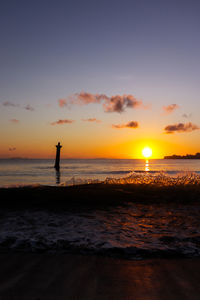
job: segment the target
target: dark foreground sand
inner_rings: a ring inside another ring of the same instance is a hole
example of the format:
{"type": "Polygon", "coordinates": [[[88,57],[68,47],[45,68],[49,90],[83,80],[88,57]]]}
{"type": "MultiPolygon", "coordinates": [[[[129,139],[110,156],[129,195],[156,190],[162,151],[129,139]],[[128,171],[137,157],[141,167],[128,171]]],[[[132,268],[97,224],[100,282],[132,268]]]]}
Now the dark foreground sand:
{"type": "MultiPolygon", "coordinates": [[[[56,300],[63,299],[67,300],[78,299],[126,300],[130,299],[143,300],[151,300],[200,299],[200,258],[186,259],[157,259],[137,261],[122,260],[103,257],[62,254],[57,254],[5,253],[0,253],[0,300],[56,300]]],[[[198,206],[200,202],[200,186],[164,187],[125,185],[104,185],[98,184],[94,185],[77,186],[68,188],[63,187],[49,187],[6,189],[0,189],[0,211],[2,215],[4,210],[38,209],[53,210],[74,209],[79,210],[87,209],[106,208],[131,201],[148,205],[152,203],[171,203],[184,205],[190,203],[198,206]]]]}
{"type": "Polygon", "coordinates": [[[12,210],[15,209],[24,209],[41,208],[57,210],[60,208],[70,209],[75,208],[88,209],[105,208],[109,206],[121,205],[130,202],[147,204],[148,205],[152,203],[179,203],[183,204],[194,203],[200,203],[200,185],[161,186],[129,184],[125,185],[109,184],[88,184],[90,185],[85,185],[66,187],[56,187],[44,186],[32,187],[10,188],[0,188],[0,209],[8,208],[12,210]]]}
{"type": "Polygon", "coordinates": [[[0,299],[3,300],[33,300],[86,299],[113,299],[127,299],[149,299],[167,300],[180,299],[200,299],[200,259],[160,260],[160,259],[137,261],[131,261],[93,256],[86,256],[65,254],[61,255],[39,254],[23,254],[25,253],[6,254],[0,253],[0,299]]]}

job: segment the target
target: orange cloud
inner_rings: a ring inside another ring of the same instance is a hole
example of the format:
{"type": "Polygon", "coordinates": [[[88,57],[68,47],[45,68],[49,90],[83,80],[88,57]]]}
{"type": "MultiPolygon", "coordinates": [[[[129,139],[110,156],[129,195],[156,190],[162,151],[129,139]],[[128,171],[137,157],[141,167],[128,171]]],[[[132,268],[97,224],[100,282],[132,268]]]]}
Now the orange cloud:
{"type": "Polygon", "coordinates": [[[180,123],[166,126],[164,129],[167,134],[178,132],[192,132],[192,131],[200,129],[199,126],[196,125],[190,122],[188,123],[180,123]]]}
{"type": "Polygon", "coordinates": [[[82,119],[82,121],[87,122],[93,122],[100,123],[101,121],[95,118],[90,118],[86,119],[82,119]]]}
{"type": "Polygon", "coordinates": [[[67,103],[66,99],[60,99],[59,98],[58,103],[61,108],[67,105],[67,103]]]}
{"type": "Polygon", "coordinates": [[[54,126],[55,125],[70,124],[74,122],[74,120],[65,119],[61,120],[60,118],[60,120],[50,123],[50,124],[54,126]]]}
{"type": "Polygon", "coordinates": [[[135,121],[131,121],[125,124],[118,124],[114,125],[113,123],[112,128],[118,129],[125,128],[130,128],[134,129],[139,127],[139,123],[135,121]]]}
{"type": "Polygon", "coordinates": [[[71,102],[74,103],[82,105],[81,104],[99,103],[104,100],[108,99],[108,97],[106,95],[102,94],[93,94],[85,92],[80,92],[82,93],[77,93],[73,95],[75,96],[71,96],[71,102]]]}
{"type": "Polygon", "coordinates": [[[163,105],[163,109],[166,114],[170,114],[171,113],[175,110],[179,108],[180,108],[180,106],[176,104],[170,104],[172,105],[164,106],[163,105]]]}
{"type": "Polygon", "coordinates": [[[142,105],[142,101],[137,100],[133,95],[127,95],[119,96],[121,95],[111,96],[108,100],[107,99],[103,106],[106,113],[107,112],[122,112],[127,108],[134,108],[141,107],[142,105]]]}
{"type": "Polygon", "coordinates": [[[9,121],[15,124],[18,124],[20,121],[16,119],[12,119],[9,121]]]}
{"type": "Polygon", "coordinates": [[[94,94],[83,92],[79,93],[77,93],[64,99],[60,99],[59,98],[58,103],[60,107],[63,107],[69,104],[85,105],[93,103],[103,103],[103,107],[105,112],[116,112],[120,113],[125,111],[127,107],[128,108],[145,108],[141,100],[137,100],[133,95],[117,95],[109,97],[107,95],[103,94],[94,94]]]}

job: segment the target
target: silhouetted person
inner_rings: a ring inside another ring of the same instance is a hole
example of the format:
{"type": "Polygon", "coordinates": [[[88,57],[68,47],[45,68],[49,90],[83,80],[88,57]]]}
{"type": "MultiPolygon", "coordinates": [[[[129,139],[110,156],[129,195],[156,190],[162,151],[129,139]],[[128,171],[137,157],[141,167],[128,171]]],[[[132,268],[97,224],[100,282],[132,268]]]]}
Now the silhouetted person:
{"type": "Polygon", "coordinates": [[[55,166],[54,166],[57,171],[59,171],[60,167],[60,149],[63,147],[59,144],[61,143],[59,141],[57,146],[56,144],[57,151],[56,149],[56,155],[55,166]]]}

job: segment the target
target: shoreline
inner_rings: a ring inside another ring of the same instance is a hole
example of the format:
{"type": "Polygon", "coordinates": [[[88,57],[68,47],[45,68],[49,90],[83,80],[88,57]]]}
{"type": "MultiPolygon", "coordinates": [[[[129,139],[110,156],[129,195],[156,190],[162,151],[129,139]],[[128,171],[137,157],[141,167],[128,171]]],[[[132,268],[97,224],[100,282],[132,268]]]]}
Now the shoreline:
{"type": "Polygon", "coordinates": [[[118,300],[125,299],[146,299],[150,300],[179,299],[199,299],[200,289],[199,283],[200,277],[200,259],[196,258],[190,259],[155,259],[139,261],[127,261],[118,259],[65,254],[61,255],[21,253],[9,254],[0,253],[0,299],[9,300],[13,299],[18,300],[32,299],[37,300],[87,299],[88,300],[97,299],[101,300],[112,299],[118,300]]]}

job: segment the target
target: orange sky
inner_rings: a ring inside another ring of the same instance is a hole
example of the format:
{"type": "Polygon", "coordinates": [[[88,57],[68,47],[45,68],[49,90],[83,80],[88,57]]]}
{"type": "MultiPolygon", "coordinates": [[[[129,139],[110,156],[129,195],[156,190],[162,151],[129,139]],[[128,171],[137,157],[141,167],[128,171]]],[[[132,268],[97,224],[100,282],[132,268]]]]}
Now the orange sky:
{"type": "Polygon", "coordinates": [[[89,124],[79,121],[79,124],[71,124],[52,126],[48,124],[40,124],[38,119],[38,124],[33,126],[27,121],[26,126],[19,124],[10,124],[4,132],[7,132],[1,144],[0,157],[19,157],[42,158],[54,158],[55,154],[55,146],[59,140],[63,146],[61,153],[61,158],[143,158],[142,153],[142,149],[147,146],[151,147],[153,152],[152,158],[162,158],[166,155],[178,154],[183,155],[189,153],[197,153],[199,144],[198,135],[198,131],[190,133],[174,134],[167,134],[147,128],[147,134],[145,134],[145,128],[129,129],[131,128],[113,129],[110,124],[96,123],[89,124]]]}

